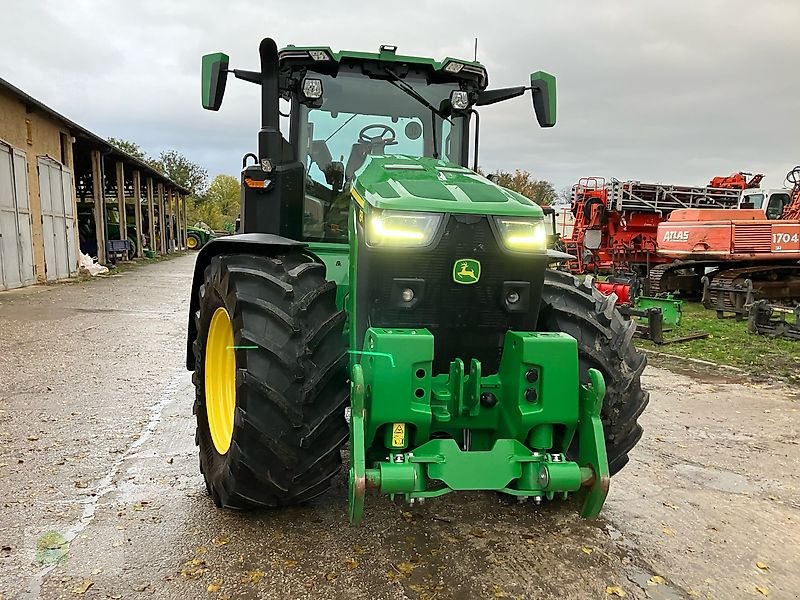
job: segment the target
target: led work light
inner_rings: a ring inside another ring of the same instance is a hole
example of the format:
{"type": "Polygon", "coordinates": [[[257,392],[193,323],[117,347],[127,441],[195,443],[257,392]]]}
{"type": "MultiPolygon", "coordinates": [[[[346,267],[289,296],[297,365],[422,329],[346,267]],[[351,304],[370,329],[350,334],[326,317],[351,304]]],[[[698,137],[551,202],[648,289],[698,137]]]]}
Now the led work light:
{"type": "Polygon", "coordinates": [[[452,107],[457,110],[463,110],[468,108],[469,104],[469,97],[468,92],[464,91],[455,90],[451,92],[450,99],[452,107]]]}
{"type": "Polygon", "coordinates": [[[305,97],[309,99],[318,99],[322,97],[323,93],[323,87],[321,79],[309,78],[304,78],[302,86],[302,90],[305,97]]]}

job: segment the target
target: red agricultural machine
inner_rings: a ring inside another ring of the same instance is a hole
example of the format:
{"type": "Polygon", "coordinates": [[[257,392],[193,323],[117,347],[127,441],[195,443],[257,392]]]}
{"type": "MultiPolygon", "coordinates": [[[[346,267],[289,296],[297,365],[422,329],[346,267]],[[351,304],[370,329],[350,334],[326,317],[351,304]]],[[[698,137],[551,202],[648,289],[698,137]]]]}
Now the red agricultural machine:
{"type": "Polygon", "coordinates": [[[764,177],[763,173],[754,175],[748,173],[738,172],[728,176],[713,177],[708,186],[714,188],[739,189],[740,190],[759,188],[760,184],[764,177]],[[746,177],[750,177],[749,181],[746,177]]]}
{"type": "Polygon", "coordinates": [[[571,210],[574,220],[572,231],[562,239],[566,250],[577,258],[567,265],[574,273],[629,273],[645,279],[652,267],[672,262],[672,258],[656,255],[658,226],[675,210],[694,208],[729,209],[739,207],[743,190],[757,188],[763,176],[736,173],[727,177],[715,177],[708,186],[681,186],[612,180],[596,177],[581,178],[573,188],[571,210]]]}

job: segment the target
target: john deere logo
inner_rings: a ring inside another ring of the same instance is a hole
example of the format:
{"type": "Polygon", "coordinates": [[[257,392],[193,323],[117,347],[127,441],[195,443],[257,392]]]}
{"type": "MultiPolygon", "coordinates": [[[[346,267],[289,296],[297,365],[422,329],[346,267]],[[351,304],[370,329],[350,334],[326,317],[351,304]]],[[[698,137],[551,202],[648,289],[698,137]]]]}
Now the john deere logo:
{"type": "Polygon", "coordinates": [[[479,260],[468,258],[456,260],[453,270],[453,279],[455,283],[467,285],[473,284],[478,282],[481,274],[481,265],[479,260]]]}

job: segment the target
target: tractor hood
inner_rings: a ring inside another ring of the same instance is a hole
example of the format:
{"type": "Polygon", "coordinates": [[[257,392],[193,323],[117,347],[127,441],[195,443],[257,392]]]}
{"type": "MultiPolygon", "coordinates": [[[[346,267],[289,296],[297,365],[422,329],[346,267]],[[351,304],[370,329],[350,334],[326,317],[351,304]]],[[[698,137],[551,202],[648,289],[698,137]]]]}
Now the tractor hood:
{"type": "Polygon", "coordinates": [[[423,157],[410,157],[402,155],[369,155],[364,164],[356,173],[352,188],[354,196],[359,203],[363,200],[370,205],[379,209],[510,216],[543,217],[543,211],[535,202],[517,193],[497,185],[465,167],[445,161],[423,157]]]}

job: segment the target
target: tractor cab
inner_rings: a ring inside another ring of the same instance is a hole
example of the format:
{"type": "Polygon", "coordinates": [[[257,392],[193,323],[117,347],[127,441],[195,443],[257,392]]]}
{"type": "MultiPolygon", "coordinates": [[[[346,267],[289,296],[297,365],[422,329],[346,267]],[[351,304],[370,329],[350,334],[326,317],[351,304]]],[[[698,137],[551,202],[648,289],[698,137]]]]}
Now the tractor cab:
{"type": "Polygon", "coordinates": [[[289,77],[299,79],[300,94],[292,99],[292,114],[296,113],[296,130],[289,135],[305,172],[302,238],[311,241],[346,241],[349,190],[356,174],[372,156],[395,155],[432,158],[465,165],[470,151],[467,144],[470,113],[465,109],[470,94],[477,95],[486,84],[485,70],[479,64],[448,63],[449,71],[414,58],[406,58],[407,63],[401,63],[393,48],[382,46],[379,54],[370,57],[342,52],[335,61],[329,49],[308,49],[316,56],[329,59],[308,64],[298,55],[308,51],[294,49],[281,51],[289,77]],[[453,109],[453,100],[461,109],[453,109]]]}
{"type": "Polygon", "coordinates": [[[447,58],[441,61],[398,54],[396,47],[383,45],[377,53],[334,51],[327,47],[287,47],[280,50],[261,44],[262,72],[228,69],[229,58],[221,52],[203,57],[203,107],[216,111],[220,106],[228,74],[262,85],[262,124],[256,161],[243,169],[242,231],[276,233],[307,242],[346,242],[349,190],[356,174],[372,156],[394,155],[424,157],[467,167],[471,149],[473,166],[477,169],[479,124],[477,107],[511,99],[531,91],[539,125],[549,128],[555,124],[555,79],[544,71],[531,74],[529,85],[487,91],[488,78],[485,68],[478,62],[447,58]],[[280,187],[280,204],[260,202],[267,193],[280,187]],[[288,106],[288,112],[279,113],[278,97],[288,106]],[[470,124],[476,144],[470,145],[470,124]],[[281,133],[279,114],[286,119],[281,133]]]}

